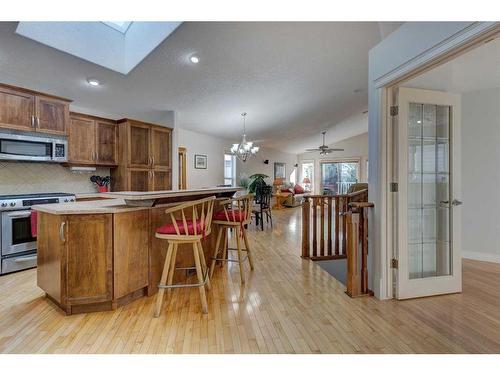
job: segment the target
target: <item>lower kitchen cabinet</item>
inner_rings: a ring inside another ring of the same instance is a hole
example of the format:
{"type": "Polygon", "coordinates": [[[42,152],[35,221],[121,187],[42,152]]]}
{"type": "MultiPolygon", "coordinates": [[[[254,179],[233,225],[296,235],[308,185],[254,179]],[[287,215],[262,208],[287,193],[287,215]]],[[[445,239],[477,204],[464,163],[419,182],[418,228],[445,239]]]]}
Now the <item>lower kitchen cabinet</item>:
{"type": "Polygon", "coordinates": [[[38,211],[38,238],[37,285],[46,292],[47,296],[68,314],[96,311],[110,310],[148,294],[149,272],[150,221],[148,208],[115,213],[58,215],[38,211]]]}
{"type": "Polygon", "coordinates": [[[112,272],[113,248],[112,214],[66,215],[56,215],[40,212],[38,232],[38,257],[37,280],[38,286],[47,292],[48,297],[59,305],[69,314],[77,312],[102,310],[111,307],[113,296],[113,276],[112,272]]]}

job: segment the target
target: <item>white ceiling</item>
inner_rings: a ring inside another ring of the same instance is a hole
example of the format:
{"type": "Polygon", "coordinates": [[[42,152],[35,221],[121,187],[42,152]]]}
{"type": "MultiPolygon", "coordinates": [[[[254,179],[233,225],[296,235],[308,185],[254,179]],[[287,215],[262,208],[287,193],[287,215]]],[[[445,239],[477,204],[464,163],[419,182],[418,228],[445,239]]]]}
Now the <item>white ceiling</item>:
{"type": "MultiPolygon", "coordinates": [[[[48,92],[73,99],[76,106],[91,109],[97,114],[138,117],[148,121],[161,121],[172,111],[176,111],[176,126],[235,140],[239,139],[241,132],[241,112],[247,111],[247,132],[250,139],[260,141],[260,145],[274,147],[297,153],[320,144],[320,130],[331,129],[328,134],[335,134],[336,126],[366,128],[366,117],[361,114],[367,109],[368,51],[401,23],[349,22],[279,22],[185,22],[180,26],[133,70],[125,76],[15,34],[16,23],[0,23],[0,81],[48,92]],[[93,88],[86,83],[87,77],[94,77],[103,82],[103,87],[93,88]],[[200,63],[195,65],[188,61],[193,54],[200,56],[200,63]]],[[[357,135],[344,128],[336,134],[357,135]]],[[[327,140],[331,143],[341,140],[335,137],[327,140]]]]}
{"type": "Polygon", "coordinates": [[[403,84],[403,86],[408,87],[427,89],[444,91],[456,93],[464,93],[473,91],[491,89],[500,87],[500,37],[486,43],[452,60],[429,71],[403,84]]]}

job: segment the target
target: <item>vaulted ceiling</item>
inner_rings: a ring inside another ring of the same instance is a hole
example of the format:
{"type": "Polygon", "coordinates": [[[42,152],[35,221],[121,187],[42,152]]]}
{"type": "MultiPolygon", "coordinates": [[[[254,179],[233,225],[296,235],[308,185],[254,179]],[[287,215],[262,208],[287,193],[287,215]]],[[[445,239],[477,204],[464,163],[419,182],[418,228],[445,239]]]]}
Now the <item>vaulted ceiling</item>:
{"type": "Polygon", "coordinates": [[[76,107],[91,109],[97,114],[138,117],[152,121],[175,111],[177,126],[230,139],[238,139],[241,133],[241,112],[247,111],[247,131],[249,138],[262,144],[292,152],[301,152],[304,148],[317,146],[320,130],[334,128],[338,124],[349,124],[355,119],[363,119],[362,112],[367,109],[368,51],[391,31],[398,27],[399,23],[353,22],[186,22],[177,29],[126,76],[15,34],[17,23],[0,23],[0,81],[48,92],[73,99],[76,107]],[[95,77],[103,83],[99,88],[87,85],[87,77],[95,77]],[[200,59],[199,64],[192,64],[189,59],[195,53],[200,59]]]}

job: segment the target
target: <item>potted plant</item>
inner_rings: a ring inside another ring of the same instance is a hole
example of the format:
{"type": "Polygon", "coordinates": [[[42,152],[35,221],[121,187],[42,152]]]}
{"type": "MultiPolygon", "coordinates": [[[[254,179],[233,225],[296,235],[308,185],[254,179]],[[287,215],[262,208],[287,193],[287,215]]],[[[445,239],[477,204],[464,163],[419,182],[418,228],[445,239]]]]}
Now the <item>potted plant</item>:
{"type": "Polygon", "coordinates": [[[264,174],[257,173],[250,176],[251,181],[248,187],[248,192],[254,194],[255,194],[256,190],[258,186],[265,186],[266,184],[264,180],[264,179],[270,177],[264,174]]]}

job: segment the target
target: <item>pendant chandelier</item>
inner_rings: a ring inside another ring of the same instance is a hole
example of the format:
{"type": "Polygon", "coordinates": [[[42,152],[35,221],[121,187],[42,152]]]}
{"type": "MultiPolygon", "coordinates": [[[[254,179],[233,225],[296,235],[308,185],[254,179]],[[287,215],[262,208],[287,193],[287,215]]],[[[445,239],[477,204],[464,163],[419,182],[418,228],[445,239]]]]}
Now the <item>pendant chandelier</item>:
{"type": "Polygon", "coordinates": [[[237,144],[233,144],[230,150],[231,154],[234,155],[243,162],[246,162],[249,158],[253,156],[259,151],[259,147],[253,146],[253,142],[248,142],[246,139],[246,117],[247,113],[245,112],[241,114],[243,121],[243,134],[241,143],[237,144]]]}

